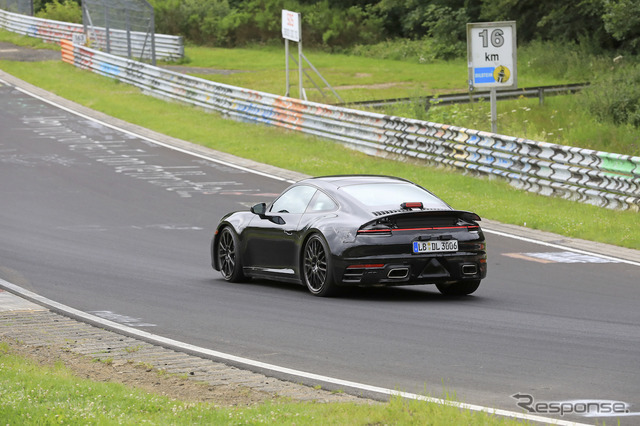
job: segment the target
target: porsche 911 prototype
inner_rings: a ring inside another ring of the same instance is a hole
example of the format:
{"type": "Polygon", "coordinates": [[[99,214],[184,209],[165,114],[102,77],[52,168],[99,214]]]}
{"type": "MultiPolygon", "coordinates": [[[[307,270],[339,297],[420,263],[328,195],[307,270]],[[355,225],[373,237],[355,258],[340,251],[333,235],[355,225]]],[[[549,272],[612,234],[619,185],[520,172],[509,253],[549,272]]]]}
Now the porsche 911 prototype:
{"type": "Polygon", "coordinates": [[[329,296],[345,286],[390,286],[435,284],[440,292],[446,295],[461,296],[474,293],[487,272],[485,237],[479,224],[480,217],[472,212],[456,210],[429,191],[407,180],[385,176],[350,175],[311,178],[295,183],[269,204],[257,204],[248,211],[230,213],[221,219],[211,243],[212,266],[229,282],[238,282],[252,277],[302,284],[315,296],[329,296]]]}

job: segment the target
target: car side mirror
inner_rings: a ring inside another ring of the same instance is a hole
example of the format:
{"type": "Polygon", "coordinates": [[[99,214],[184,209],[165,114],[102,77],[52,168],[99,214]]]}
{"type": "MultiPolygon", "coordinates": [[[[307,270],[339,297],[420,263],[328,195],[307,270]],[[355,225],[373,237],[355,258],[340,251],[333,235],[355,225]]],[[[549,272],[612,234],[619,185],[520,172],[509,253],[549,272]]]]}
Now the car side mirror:
{"type": "Polygon", "coordinates": [[[286,221],[279,216],[266,216],[266,203],[260,203],[251,207],[250,211],[254,214],[258,215],[262,219],[267,219],[272,222],[280,225],[284,225],[286,221]]]}
{"type": "Polygon", "coordinates": [[[254,214],[259,215],[263,219],[266,213],[266,203],[260,203],[251,207],[250,211],[254,214]]]}

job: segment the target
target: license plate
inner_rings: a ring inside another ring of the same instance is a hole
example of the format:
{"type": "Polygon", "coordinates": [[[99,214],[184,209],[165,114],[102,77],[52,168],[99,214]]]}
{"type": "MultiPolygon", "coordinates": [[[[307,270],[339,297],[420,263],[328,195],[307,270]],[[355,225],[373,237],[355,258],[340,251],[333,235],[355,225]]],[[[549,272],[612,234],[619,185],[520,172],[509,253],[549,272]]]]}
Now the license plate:
{"type": "Polygon", "coordinates": [[[413,253],[422,253],[445,252],[453,252],[458,251],[458,240],[445,240],[441,241],[413,241],[413,253]]]}

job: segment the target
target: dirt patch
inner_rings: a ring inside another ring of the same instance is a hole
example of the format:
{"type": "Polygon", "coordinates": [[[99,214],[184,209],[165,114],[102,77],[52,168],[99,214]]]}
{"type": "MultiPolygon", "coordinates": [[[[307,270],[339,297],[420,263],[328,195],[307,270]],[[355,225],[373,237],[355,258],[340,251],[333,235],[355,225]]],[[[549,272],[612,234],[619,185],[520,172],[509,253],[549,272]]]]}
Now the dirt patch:
{"type": "Polygon", "coordinates": [[[61,60],[61,54],[59,50],[37,49],[26,47],[17,46],[13,44],[5,42],[0,42],[0,60],[18,61],[29,62],[44,61],[61,60]]]}
{"type": "Polygon", "coordinates": [[[63,364],[80,378],[88,379],[99,382],[113,382],[120,383],[152,393],[162,395],[178,401],[212,403],[221,407],[250,406],[274,399],[272,395],[265,392],[261,392],[236,384],[214,386],[201,382],[194,382],[182,376],[167,374],[144,365],[123,361],[115,361],[108,363],[95,361],[88,357],[72,353],[53,346],[31,346],[18,343],[8,339],[4,341],[9,344],[12,353],[22,356],[44,366],[52,366],[59,362],[63,364]]]}
{"type": "Polygon", "coordinates": [[[251,71],[237,70],[232,70],[218,69],[195,67],[186,66],[178,65],[162,65],[161,68],[176,72],[187,74],[214,75],[229,75],[239,73],[245,73],[251,71]]]}
{"type": "Polygon", "coordinates": [[[400,82],[396,83],[391,82],[389,83],[382,83],[363,85],[352,85],[334,86],[334,89],[338,90],[343,89],[341,90],[360,89],[358,88],[367,89],[385,89],[389,88],[405,86],[409,86],[409,83],[400,82]]]}

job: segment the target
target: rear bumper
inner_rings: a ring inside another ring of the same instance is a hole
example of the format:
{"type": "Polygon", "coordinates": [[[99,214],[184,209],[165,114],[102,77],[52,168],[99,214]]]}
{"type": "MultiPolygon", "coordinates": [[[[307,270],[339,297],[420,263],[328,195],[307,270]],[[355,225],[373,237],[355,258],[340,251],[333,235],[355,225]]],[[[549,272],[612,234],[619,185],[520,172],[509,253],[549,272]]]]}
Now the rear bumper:
{"type": "Polygon", "coordinates": [[[380,286],[435,284],[471,280],[480,280],[485,278],[487,273],[486,253],[458,253],[448,255],[419,255],[399,257],[372,257],[353,259],[334,259],[334,271],[337,284],[347,286],[380,286]]]}

